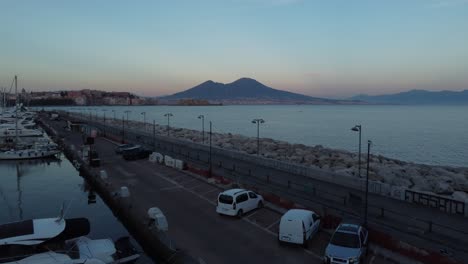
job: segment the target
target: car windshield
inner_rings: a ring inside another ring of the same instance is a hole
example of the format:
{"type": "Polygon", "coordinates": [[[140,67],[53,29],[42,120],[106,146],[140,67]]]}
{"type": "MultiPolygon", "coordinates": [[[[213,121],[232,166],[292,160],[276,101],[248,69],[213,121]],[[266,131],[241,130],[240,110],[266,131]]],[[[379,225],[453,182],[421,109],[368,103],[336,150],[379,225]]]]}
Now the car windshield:
{"type": "Polygon", "coordinates": [[[219,196],[219,202],[221,203],[228,204],[232,204],[233,202],[233,197],[231,196],[222,194],[222,195],[219,196]]]}
{"type": "Polygon", "coordinates": [[[330,243],[334,245],[339,246],[351,248],[359,248],[359,239],[357,235],[355,234],[346,233],[342,232],[335,232],[330,243]]]}

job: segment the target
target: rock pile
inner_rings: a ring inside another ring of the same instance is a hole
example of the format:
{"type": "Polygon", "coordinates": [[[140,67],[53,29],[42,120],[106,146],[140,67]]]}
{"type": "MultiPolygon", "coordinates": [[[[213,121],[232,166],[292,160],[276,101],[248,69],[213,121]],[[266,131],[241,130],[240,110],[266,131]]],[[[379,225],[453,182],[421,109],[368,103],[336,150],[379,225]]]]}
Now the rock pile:
{"type": "MultiPolygon", "coordinates": [[[[459,168],[444,166],[433,166],[408,162],[389,158],[379,155],[371,155],[369,179],[392,185],[404,187],[420,191],[425,191],[448,196],[468,201],[468,168],[459,168]]],[[[342,175],[358,177],[358,154],[342,150],[326,148],[320,145],[308,146],[301,144],[293,144],[283,141],[266,138],[260,140],[262,157],[329,170],[342,175]]],[[[241,135],[213,133],[212,138],[212,145],[221,148],[234,150],[250,154],[256,154],[257,148],[257,139],[241,135]]],[[[170,133],[172,137],[188,140],[198,143],[203,143],[201,131],[178,128],[171,128],[170,133]]],[[[161,135],[167,135],[167,127],[156,125],[156,134],[161,135]]],[[[143,123],[131,121],[130,126],[134,129],[144,129],[143,123]]],[[[362,164],[361,177],[365,177],[366,155],[363,155],[361,159],[362,164]]],[[[146,125],[147,133],[152,133],[153,125],[146,125]]],[[[205,145],[209,134],[205,132],[205,145]]]]}

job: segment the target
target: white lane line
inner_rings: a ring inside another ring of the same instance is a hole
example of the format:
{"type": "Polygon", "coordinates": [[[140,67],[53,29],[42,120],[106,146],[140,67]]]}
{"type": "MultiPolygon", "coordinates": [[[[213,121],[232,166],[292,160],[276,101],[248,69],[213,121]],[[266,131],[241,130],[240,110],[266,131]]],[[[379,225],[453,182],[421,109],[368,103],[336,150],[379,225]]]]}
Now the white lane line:
{"type": "Polygon", "coordinates": [[[250,214],[245,217],[249,217],[248,218],[253,216],[259,212],[261,210],[259,209],[256,210],[250,214]]]}
{"type": "Polygon", "coordinates": [[[198,181],[198,179],[191,179],[191,180],[180,182],[181,185],[184,185],[188,183],[192,183],[196,181],[198,181]]]}
{"type": "Polygon", "coordinates": [[[276,233],[269,230],[253,221],[252,221],[249,219],[245,217],[241,219],[257,227],[274,236],[278,236],[277,235],[276,233]]]}
{"type": "Polygon", "coordinates": [[[184,187],[182,186],[177,182],[171,179],[172,178],[165,177],[159,174],[160,173],[153,172],[153,175],[157,176],[177,186],[184,187]]]}
{"type": "Polygon", "coordinates": [[[107,141],[117,146],[120,145],[120,144],[116,142],[105,137],[101,137],[99,138],[107,141]]]}
{"type": "Polygon", "coordinates": [[[161,191],[171,190],[176,189],[180,189],[184,187],[180,186],[171,186],[173,187],[169,187],[158,189],[161,191]]]}
{"type": "Polygon", "coordinates": [[[201,193],[201,195],[205,195],[215,191],[220,191],[218,189],[214,188],[211,190],[207,191],[203,193],[201,193]]]}
{"type": "Polygon", "coordinates": [[[268,230],[278,223],[280,222],[281,218],[277,220],[271,224],[267,227],[266,227],[268,230]]]}
{"type": "Polygon", "coordinates": [[[200,186],[207,184],[205,183],[200,183],[200,184],[193,186],[190,188],[187,189],[193,190],[200,186]]]}
{"type": "Polygon", "coordinates": [[[204,200],[213,205],[215,205],[217,204],[213,201],[205,197],[200,194],[193,191],[183,186],[182,185],[175,182],[173,180],[159,174],[155,172],[153,174],[170,182],[172,182],[177,185],[181,187],[183,189],[187,191],[204,200]]]}
{"type": "Polygon", "coordinates": [[[375,254],[373,257],[372,255],[371,261],[370,259],[369,264],[373,264],[373,263],[375,259],[375,254]]]}
{"type": "MultiPolygon", "coordinates": [[[[266,228],[260,225],[255,222],[248,219],[248,218],[245,217],[241,219],[255,226],[269,234],[275,237],[277,237],[277,233],[273,232],[272,231],[267,228],[269,228],[275,224],[280,221],[280,219],[276,221],[271,225],[266,228]]],[[[216,205],[216,202],[213,201],[205,197],[200,194],[193,191],[183,186],[181,186],[181,188],[208,202],[209,204],[216,205]]],[[[310,255],[320,260],[324,259],[323,258],[315,253],[309,250],[304,249],[305,252],[310,255]]],[[[155,172],[153,174],[170,182],[174,181],[170,179],[155,172]]]]}
{"type": "Polygon", "coordinates": [[[323,260],[323,256],[321,256],[307,249],[304,249],[305,252],[312,256],[317,258],[318,259],[323,260]]]}

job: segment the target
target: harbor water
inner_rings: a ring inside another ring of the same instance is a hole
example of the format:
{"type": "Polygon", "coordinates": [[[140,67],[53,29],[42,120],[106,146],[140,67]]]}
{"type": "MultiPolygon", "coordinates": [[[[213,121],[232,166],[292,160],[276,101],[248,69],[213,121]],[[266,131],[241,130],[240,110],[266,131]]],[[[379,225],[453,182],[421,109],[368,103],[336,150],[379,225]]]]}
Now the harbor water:
{"type": "MultiPolygon", "coordinates": [[[[49,218],[59,216],[62,205],[64,205],[65,218],[85,217],[90,220],[91,230],[88,236],[93,239],[110,238],[114,240],[124,236],[131,236],[125,228],[101,199],[89,186],[70,162],[62,154],[57,158],[34,160],[8,161],[0,161],[0,224],[27,219],[40,218],[49,218]]],[[[150,259],[143,255],[137,263],[152,263],[150,259]]],[[[141,251],[141,246],[132,238],[133,244],[141,251]]]]}

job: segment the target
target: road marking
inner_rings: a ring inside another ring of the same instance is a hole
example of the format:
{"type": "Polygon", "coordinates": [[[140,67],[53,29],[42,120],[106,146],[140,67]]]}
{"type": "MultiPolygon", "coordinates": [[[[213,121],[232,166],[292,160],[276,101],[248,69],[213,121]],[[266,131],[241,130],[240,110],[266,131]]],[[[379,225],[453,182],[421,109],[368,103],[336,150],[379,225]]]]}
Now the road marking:
{"type": "Polygon", "coordinates": [[[201,183],[199,184],[194,186],[188,189],[192,190],[196,189],[196,188],[205,184],[206,183],[201,183]]]}
{"type": "Polygon", "coordinates": [[[209,199],[185,187],[180,184],[175,182],[171,179],[161,175],[155,172],[153,174],[157,176],[175,184],[179,186],[183,189],[187,191],[204,200],[213,205],[216,205],[216,203],[209,199]]]}
{"type": "Polygon", "coordinates": [[[133,173],[131,173],[127,171],[121,166],[115,166],[115,170],[116,169],[126,176],[127,177],[132,177],[136,175],[133,173]]]}
{"type": "Polygon", "coordinates": [[[261,209],[258,209],[256,210],[252,213],[245,217],[251,217],[258,213],[260,210],[261,209]]]}
{"type": "Polygon", "coordinates": [[[372,264],[373,263],[375,259],[375,254],[373,257],[372,255],[371,261],[370,259],[369,264],[372,264]]]}
{"type": "Polygon", "coordinates": [[[215,191],[220,191],[218,189],[214,188],[213,189],[203,193],[200,195],[205,195],[215,191]]]}
{"type": "Polygon", "coordinates": [[[167,177],[165,177],[156,172],[153,172],[153,175],[157,176],[177,186],[179,186],[184,187],[182,186],[177,182],[167,177]]]}
{"type": "Polygon", "coordinates": [[[116,142],[105,137],[101,137],[99,138],[107,141],[117,146],[120,145],[120,144],[116,142]]]}
{"type": "MultiPolygon", "coordinates": [[[[193,191],[179,184],[174,182],[173,180],[161,175],[158,173],[154,172],[153,174],[157,176],[175,184],[180,185],[180,189],[181,188],[208,202],[209,204],[216,205],[216,203],[200,194],[193,191]]],[[[275,237],[277,237],[277,233],[273,232],[268,229],[272,227],[272,226],[280,221],[280,219],[276,221],[272,224],[266,228],[247,218],[248,217],[243,217],[242,220],[247,222],[255,226],[269,234],[275,237]]],[[[310,250],[304,249],[305,252],[310,255],[320,260],[324,259],[323,258],[310,250]]]]}
{"type": "Polygon", "coordinates": [[[277,220],[271,224],[267,227],[266,227],[268,230],[275,225],[280,222],[281,218],[277,220]]]}
{"type": "Polygon", "coordinates": [[[318,259],[323,260],[323,257],[307,249],[304,249],[305,252],[312,256],[317,258],[318,259]]]}
{"type": "Polygon", "coordinates": [[[170,190],[184,188],[181,186],[174,186],[170,187],[167,187],[159,189],[161,191],[163,191],[170,190]]]}
{"type": "Polygon", "coordinates": [[[188,184],[186,183],[191,183],[199,180],[197,179],[190,179],[192,180],[184,181],[180,182],[181,185],[188,184]]]}

